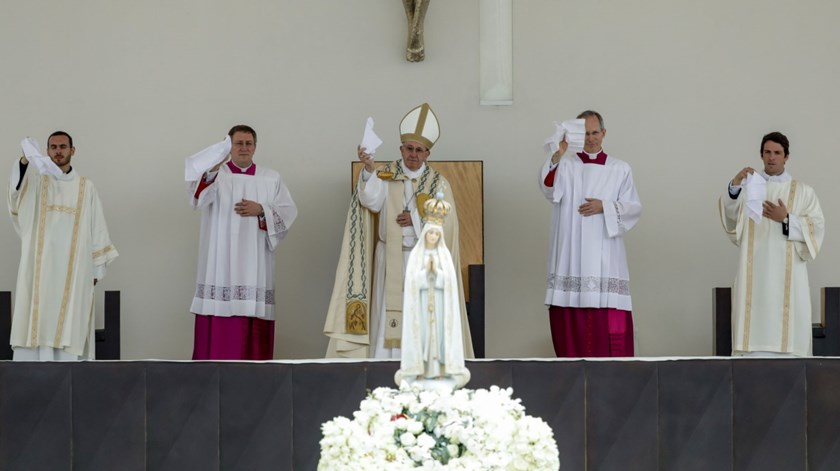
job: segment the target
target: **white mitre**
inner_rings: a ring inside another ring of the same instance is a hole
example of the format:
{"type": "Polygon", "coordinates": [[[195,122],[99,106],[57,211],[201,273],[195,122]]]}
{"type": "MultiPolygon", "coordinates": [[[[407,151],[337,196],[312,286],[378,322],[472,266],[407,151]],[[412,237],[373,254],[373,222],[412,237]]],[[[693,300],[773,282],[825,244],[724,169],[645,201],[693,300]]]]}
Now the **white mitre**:
{"type": "Polygon", "coordinates": [[[418,142],[431,149],[438,139],[440,134],[439,121],[427,102],[408,112],[401,121],[400,126],[401,142],[412,141],[418,142]]]}

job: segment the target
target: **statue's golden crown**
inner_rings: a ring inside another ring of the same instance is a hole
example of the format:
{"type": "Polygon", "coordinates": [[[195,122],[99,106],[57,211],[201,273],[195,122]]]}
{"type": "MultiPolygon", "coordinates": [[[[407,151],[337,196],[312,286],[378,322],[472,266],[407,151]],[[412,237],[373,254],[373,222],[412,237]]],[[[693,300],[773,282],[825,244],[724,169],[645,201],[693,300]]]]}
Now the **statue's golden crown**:
{"type": "Polygon", "coordinates": [[[443,199],[445,195],[441,192],[438,192],[433,199],[431,198],[426,201],[423,206],[426,217],[425,222],[428,224],[435,224],[443,226],[446,218],[451,211],[451,205],[443,199]]]}

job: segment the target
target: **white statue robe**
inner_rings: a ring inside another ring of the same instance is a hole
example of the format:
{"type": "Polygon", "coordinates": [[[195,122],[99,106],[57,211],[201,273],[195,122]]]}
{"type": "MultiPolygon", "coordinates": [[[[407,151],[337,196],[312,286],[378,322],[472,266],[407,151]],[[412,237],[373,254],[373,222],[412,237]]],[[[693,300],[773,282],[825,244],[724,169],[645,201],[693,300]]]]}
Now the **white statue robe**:
{"type": "Polygon", "coordinates": [[[732,295],[732,343],[734,352],[766,352],[789,353],[799,356],[809,356],[812,351],[812,319],[810,293],[806,262],[812,260],[818,255],[824,235],[824,220],[817,196],[811,187],[792,179],[786,172],[780,176],[768,177],[766,200],[776,202],[780,199],[786,204],[789,213],[788,236],[783,235],[782,224],[765,217],[757,224],[747,216],[744,190],[734,200],[726,194],[720,198],[719,205],[723,227],[733,243],[740,247],[737,272],[732,295]]]}
{"type": "Polygon", "coordinates": [[[8,205],[14,228],[21,239],[21,259],[18,272],[10,342],[13,348],[39,349],[50,348],[62,351],[55,357],[68,358],[67,354],[86,359],[95,357],[94,279],[100,280],[105,276],[106,265],[119,255],[110,240],[101,203],[93,183],[73,170],[57,177],[39,174],[32,164],[28,165],[21,181],[19,161],[15,161],[9,182],[8,205]]]}
{"type": "Polygon", "coordinates": [[[254,317],[269,320],[275,320],[274,260],[273,251],[288,232],[297,215],[297,209],[288,189],[277,171],[254,165],[255,173],[251,175],[229,163],[222,166],[214,180],[196,195],[199,185],[198,180],[190,184],[191,206],[202,210],[196,290],[191,306],[191,313],[226,317],[237,316],[254,317]],[[242,217],[235,213],[234,205],[243,199],[252,200],[262,205],[265,215],[265,229],[261,228],[257,217],[242,217]]]}
{"type": "Polygon", "coordinates": [[[596,154],[570,153],[562,158],[555,167],[549,157],[541,170],[539,184],[545,196],[553,205],[552,224],[548,265],[548,284],[545,305],[579,308],[611,308],[632,311],[629,283],[629,273],[623,237],[640,219],[642,208],[633,180],[630,166],[625,162],[602,153],[596,154]],[[585,202],[585,198],[601,199],[603,206],[603,214],[584,217],[577,210],[585,202]],[[547,186],[544,179],[554,170],[553,186],[547,186]]]}
{"type": "Polygon", "coordinates": [[[455,387],[462,387],[470,380],[470,374],[465,365],[464,347],[462,341],[462,324],[459,305],[463,303],[459,297],[456,270],[444,239],[439,240],[435,248],[425,248],[424,237],[430,226],[441,232],[441,226],[426,225],[419,242],[410,254],[406,267],[403,310],[402,350],[400,368],[395,375],[395,381],[398,385],[403,381],[412,382],[425,379],[430,380],[451,378],[455,387]],[[434,278],[430,283],[429,272],[430,262],[434,272],[434,278]]]}

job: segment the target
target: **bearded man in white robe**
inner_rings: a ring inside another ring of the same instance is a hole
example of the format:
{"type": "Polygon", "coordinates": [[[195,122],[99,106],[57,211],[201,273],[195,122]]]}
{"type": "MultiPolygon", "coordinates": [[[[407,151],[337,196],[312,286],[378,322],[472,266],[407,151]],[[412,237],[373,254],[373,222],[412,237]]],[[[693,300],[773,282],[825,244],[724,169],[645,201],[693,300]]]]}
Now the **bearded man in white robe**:
{"type": "Polygon", "coordinates": [[[19,267],[10,341],[15,361],[67,361],[95,358],[94,285],[105,276],[106,266],[119,255],[111,242],[98,193],[90,180],[79,175],[70,164],[75,151],[71,135],[59,130],[48,137],[48,159],[40,155],[32,156],[32,163],[25,155],[14,163],[9,183],[8,206],[14,227],[21,240],[21,259],[19,267]]]}
{"type": "Polygon", "coordinates": [[[630,165],[603,152],[602,145],[606,132],[601,114],[590,110],[580,114],[577,118],[585,120],[585,139],[582,152],[571,152],[567,156],[568,144],[565,138],[559,143],[559,148],[542,166],[539,183],[544,196],[553,204],[551,242],[548,264],[548,285],[545,302],[548,306],[553,345],[557,357],[585,357],[634,356],[633,326],[629,276],[623,236],[636,225],[640,218],[642,208],[633,180],[630,165]]]}
{"type": "Polygon", "coordinates": [[[785,168],[789,155],[789,140],[779,131],[763,136],[760,149],[763,172],[746,166],[730,181],[728,192],[719,199],[719,206],[723,227],[733,243],[740,248],[737,273],[732,296],[732,336],[733,356],[810,356],[812,352],[812,318],[809,283],[806,263],[818,256],[824,236],[824,218],[814,188],[792,178],[785,168]]]}

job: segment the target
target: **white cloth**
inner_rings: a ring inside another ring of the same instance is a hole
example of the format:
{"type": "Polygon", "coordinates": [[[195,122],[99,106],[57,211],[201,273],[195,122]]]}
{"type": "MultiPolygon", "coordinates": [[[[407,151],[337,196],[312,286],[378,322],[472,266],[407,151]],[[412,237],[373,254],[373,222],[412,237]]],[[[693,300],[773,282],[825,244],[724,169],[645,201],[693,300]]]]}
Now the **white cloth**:
{"type": "MultiPolygon", "coordinates": [[[[549,156],[541,170],[539,184],[545,196],[553,205],[552,224],[548,265],[548,285],[545,304],[564,307],[613,308],[632,311],[629,283],[629,274],[623,237],[640,219],[642,208],[633,180],[630,166],[626,162],[607,156],[605,165],[583,162],[578,154],[566,154],[557,164],[552,187],[545,185],[544,179],[554,167],[549,156]],[[585,217],[577,211],[586,198],[601,199],[604,213],[585,217]]],[[[585,154],[583,158],[593,157],[585,154]]]]}
{"type": "Polygon", "coordinates": [[[275,320],[274,261],[273,251],[288,232],[297,215],[297,209],[288,189],[276,171],[257,165],[255,175],[234,174],[227,165],[223,165],[214,180],[196,197],[199,182],[190,182],[190,204],[202,212],[196,290],[191,306],[191,313],[226,317],[235,316],[255,317],[270,320],[275,320]],[[234,205],[243,199],[252,200],[262,205],[265,215],[266,230],[259,229],[258,217],[243,217],[235,213],[234,205]]]}
{"type": "Polygon", "coordinates": [[[93,183],[72,170],[57,177],[39,174],[28,166],[21,181],[20,164],[15,160],[9,181],[8,206],[14,227],[21,240],[21,261],[19,266],[12,324],[11,346],[32,348],[49,347],[80,357],[93,358],[95,354],[93,342],[94,324],[94,279],[100,280],[105,276],[106,265],[119,255],[111,243],[100,200],[93,183]]]}
{"type": "Polygon", "coordinates": [[[568,145],[567,151],[579,152],[582,151],[585,143],[585,119],[574,119],[561,122],[563,123],[554,122],[555,128],[554,134],[546,139],[544,143],[544,151],[549,155],[553,155],[559,148],[559,143],[565,138],[568,145]]]}
{"type": "Polygon", "coordinates": [[[60,177],[64,172],[47,156],[40,155],[40,146],[34,138],[26,137],[21,142],[21,147],[24,155],[30,163],[32,163],[40,175],[50,175],[54,177],[60,177]]]}
{"type": "Polygon", "coordinates": [[[763,212],[763,204],[766,200],[767,188],[767,179],[755,172],[750,174],[745,178],[746,204],[748,215],[751,219],[757,223],[761,223],[763,212]]]}
{"type": "Polygon", "coordinates": [[[442,236],[443,227],[427,223],[420,236],[420,242],[411,250],[406,267],[403,312],[402,346],[401,365],[395,376],[395,381],[399,386],[402,381],[411,382],[423,379],[441,379],[446,376],[455,379],[455,387],[463,387],[471,377],[465,366],[461,320],[459,307],[462,302],[459,297],[456,269],[442,236]],[[427,248],[424,239],[430,230],[437,231],[441,236],[434,248],[427,248]]]}
{"type": "Polygon", "coordinates": [[[798,356],[809,356],[812,350],[811,302],[806,262],[814,259],[819,252],[824,234],[824,220],[817,196],[812,188],[791,178],[788,173],[767,181],[767,200],[775,202],[781,199],[789,210],[789,225],[788,236],[783,235],[782,224],[765,217],[759,224],[749,218],[742,191],[735,200],[725,193],[719,203],[722,224],[731,241],[740,248],[738,268],[733,290],[732,317],[733,351],[748,352],[758,351],[792,353],[798,356]]]}
{"type": "Polygon", "coordinates": [[[376,151],[383,141],[377,136],[373,129],[374,125],[374,121],[372,117],[368,117],[366,121],[362,141],[360,145],[369,155],[374,155],[376,151]]]}
{"type": "Polygon", "coordinates": [[[212,145],[185,159],[185,181],[190,182],[198,180],[203,174],[222,161],[230,154],[231,146],[231,141],[230,136],[226,136],[224,140],[212,145]]]}

